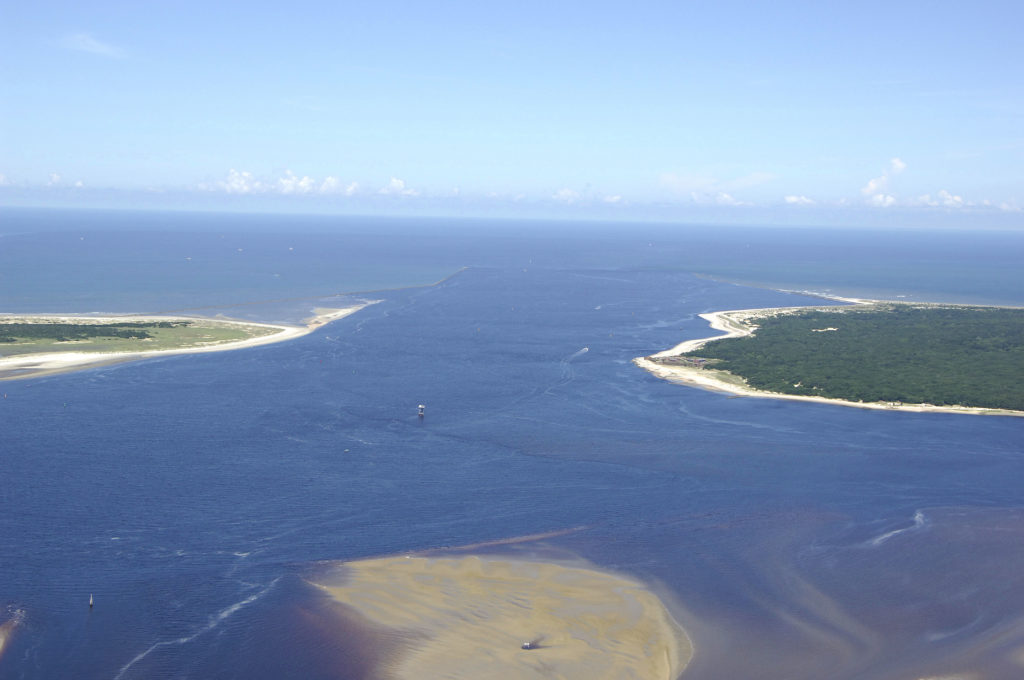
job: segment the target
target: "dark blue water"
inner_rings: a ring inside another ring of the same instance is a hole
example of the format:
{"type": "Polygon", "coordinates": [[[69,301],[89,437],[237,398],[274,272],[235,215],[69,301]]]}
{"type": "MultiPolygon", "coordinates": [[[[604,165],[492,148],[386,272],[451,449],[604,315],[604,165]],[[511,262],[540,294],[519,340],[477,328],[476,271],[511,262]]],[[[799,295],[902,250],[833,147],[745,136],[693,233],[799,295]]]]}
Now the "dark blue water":
{"type": "Polygon", "coordinates": [[[571,532],[506,548],[524,555],[574,554],[654,583],[696,642],[697,654],[686,678],[886,678],[968,673],[987,678],[1020,678],[1022,667],[1024,419],[884,412],[725,396],[664,383],[631,365],[631,359],[706,333],[698,314],[711,310],[816,303],[817,299],[695,277],[691,272],[854,294],[868,291],[982,302],[1024,303],[1024,273],[1009,265],[1024,239],[1012,234],[901,234],[459,223],[261,218],[251,232],[238,217],[145,215],[78,213],[6,213],[0,239],[1,311],[153,311],[215,308],[251,318],[298,319],[328,296],[370,297],[384,301],[293,342],[233,352],[167,358],[41,379],[4,382],[0,411],[0,603],[22,619],[0,661],[2,678],[369,678],[374,644],[350,629],[345,635],[302,581],[318,562],[502,540],[542,532],[571,532]],[[950,278],[971,284],[950,292],[950,278]]]}

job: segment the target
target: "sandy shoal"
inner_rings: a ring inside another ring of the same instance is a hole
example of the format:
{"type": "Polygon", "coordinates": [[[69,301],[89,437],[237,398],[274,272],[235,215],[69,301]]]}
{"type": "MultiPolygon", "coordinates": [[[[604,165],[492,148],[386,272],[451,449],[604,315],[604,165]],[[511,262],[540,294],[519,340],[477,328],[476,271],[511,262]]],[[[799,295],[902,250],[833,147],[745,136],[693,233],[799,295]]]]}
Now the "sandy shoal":
{"type": "MultiPolygon", "coordinates": [[[[885,402],[868,403],[813,396],[794,395],[758,390],[747,385],[743,379],[725,371],[687,366],[659,364],[650,359],[677,356],[700,348],[706,343],[732,337],[740,337],[752,334],[756,329],[756,320],[767,316],[815,308],[809,307],[771,308],[721,311],[699,315],[709,322],[712,330],[723,331],[721,335],[685,341],[671,348],[646,357],[636,357],[632,362],[654,375],[672,382],[744,397],[770,398],[833,404],[856,408],[921,412],[959,413],[981,415],[1003,415],[1024,416],[1024,412],[1004,409],[981,408],[960,406],[939,406],[927,404],[900,404],[885,402]]],[[[849,298],[832,298],[840,301],[858,304],[870,304],[878,301],[849,298]]]]}
{"type": "Polygon", "coordinates": [[[21,620],[21,613],[17,612],[13,617],[2,623],[0,623],[0,658],[2,658],[5,649],[14,632],[21,620]]]}
{"type": "Polygon", "coordinates": [[[346,577],[341,584],[315,584],[373,624],[404,634],[409,643],[388,670],[397,679],[462,678],[499,678],[511,680],[554,678],[587,680],[676,679],[694,653],[689,639],[655,595],[639,583],[620,576],[591,569],[548,563],[473,556],[452,558],[398,557],[344,563],[346,577]],[[537,643],[534,649],[521,649],[526,640],[537,643]]]}
{"type": "Polygon", "coordinates": [[[22,379],[67,372],[87,368],[155,357],[234,350],[282,342],[306,335],[328,323],[354,313],[375,302],[370,301],[339,309],[316,309],[316,315],[307,320],[304,326],[296,326],[237,321],[227,319],[198,317],[145,316],[122,316],[110,317],[59,315],[17,315],[17,319],[57,321],[69,322],[112,323],[210,320],[219,324],[236,324],[241,326],[266,328],[271,331],[267,334],[242,340],[163,350],[116,352],[73,351],[16,355],[8,357],[0,357],[0,380],[22,379]]]}

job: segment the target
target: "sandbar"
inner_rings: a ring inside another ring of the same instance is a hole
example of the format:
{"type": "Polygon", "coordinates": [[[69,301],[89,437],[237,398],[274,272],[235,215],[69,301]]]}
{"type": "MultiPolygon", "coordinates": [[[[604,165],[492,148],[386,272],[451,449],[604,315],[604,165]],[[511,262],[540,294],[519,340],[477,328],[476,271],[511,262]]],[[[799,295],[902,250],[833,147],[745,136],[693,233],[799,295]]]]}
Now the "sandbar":
{"type": "Polygon", "coordinates": [[[434,678],[500,678],[507,680],[554,678],[589,680],[675,680],[683,671],[694,653],[690,640],[659,599],[640,582],[601,570],[553,563],[474,555],[454,557],[391,557],[343,563],[340,583],[314,583],[365,623],[403,637],[402,650],[381,671],[398,680],[434,678]]]}
{"type": "MultiPolygon", "coordinates": [[[[712,330],[723,331],[720,335],[685,341],[669,349],[644,357],[634,358],[633,363],[660,378],[683,385],[745,397],[781,399],[832,404],[867,409],[952,413],[980,415],[1001,415],[1024,416],[1024,412],[1014,410],[958,406],[940,406],[928,404],[911,404],[887,402],[860,402],[815,396],[793,395],[756,389],[749,386],[743,378],[727,371],[691,366],[656,363],[653,359],[677,356],[698,349],[708,342],[734,337],[740,337],[752,334],[756,330],[758,318],[805,310],[828,309],[834,307],[781,307],[769,308],[719,311],[698,315],[710,323],[712,330]]],[[[852,298],[831,298],[839,301],[855,304],[875,304],[881,301],[852,298]]]]}
{"type": "Polygon", "coordinates": [[[306,335],[330,322],[350,315],[378,301],[367,301],[341,309],[320,309],[301,326],[259,323],[218,318],[173,316],[140,316],[136,315],[114,316],[36,315],[3,315],[7,318],[22,320],[103,323],[180,321],[202,321],[266,329],[266,334],[242,340],[206,344],[163,350],[111,352],[72,351],[22,354],[0,357],[0,381],[32,378],[130,361],[175,355],[235,350],[281,342],[306,335]]]}
{"type": "Polygon", "coordinates": [[[2,658],[5,649],[15,630],[20,623],[24,615],[20,610],[15,612],[12,618],[0,624],[0,658],[2,658]]]}

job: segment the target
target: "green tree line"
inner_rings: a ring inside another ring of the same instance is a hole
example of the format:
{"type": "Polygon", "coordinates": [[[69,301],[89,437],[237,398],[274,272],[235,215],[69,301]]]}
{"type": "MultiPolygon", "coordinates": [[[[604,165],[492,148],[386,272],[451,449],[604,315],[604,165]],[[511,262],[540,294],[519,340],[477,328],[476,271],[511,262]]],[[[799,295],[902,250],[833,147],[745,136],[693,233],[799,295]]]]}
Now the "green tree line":
{"type": "Polygon", "coordinates": [[[130,322],[111,324],[41,323],[0,323],[0,342],[11,343],[21,341],[48,340],[59,341],[79,341],[97,337],[135,339],[146,339],[154,337],[146,329],[169,328],[180,325],[189,325],[189,322],[178,322],[162,321],[160,322],[130,322]]]}
{"type": "Polygon", "coordinates": [[[746,379],[753,388],[776,392],[870,402],[924,403],[1024,410],[1024,310],[1003,308],[896,305],[811,310],[762,318],[754,335],[711,342],[685,356],[708,359],[715,369],[725,369],[746,379]]]}

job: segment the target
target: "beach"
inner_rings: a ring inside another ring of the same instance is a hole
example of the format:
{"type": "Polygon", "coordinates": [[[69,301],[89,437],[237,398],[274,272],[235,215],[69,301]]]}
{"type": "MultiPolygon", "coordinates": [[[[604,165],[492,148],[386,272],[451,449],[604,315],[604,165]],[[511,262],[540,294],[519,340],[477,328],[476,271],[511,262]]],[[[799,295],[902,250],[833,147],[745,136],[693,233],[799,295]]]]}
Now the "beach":
{"type": "Polygon", "coordinates": [[[389,676],[401,679],[498,677],[513,680],[547,678],[675,680],[685,668],[694,652],[689,639],[655,595],[639,582],[618,575],[585,567],[484,556],[444,557],[409,556],[374,559],[343,563],[339,574],[315,585],[323,590],[351,616],[366,625],[401,635],[404,641],[394,658],[387,662],[389,676]]]}
{"type": "MultiPolygon", "coordinates": [[[[713,330],[723,332],[719,335],[685,341],[669,349],[644,357],[634,358],[633,363],[660,378],[676,383],[743,397],[768,398],[832,404],[866,409],[893,410],[916,412],[957,413],[979,415],[1003,415],[1024,416],[1024,412],[1002,409],[885,402],[859,402],[815,396],[795,395],[759,390],[749,386],[743,378],[726,371],[682,365],[667,365],[651,360],[678,356],[698,349],[709,342],[727,338],[748,336],[755,332],[759,318],[803,310],[831,308],[827,307],[787,307],[722,311],[700,314],[700,318],[707,320],[713,330]]],[[[844,302],[856,304],[873,304],[879,301],[851,298],[831,298],[844,302]]]]}
{"type": "Polygon", "coordinates": [[[346,317],[375,302],[370,301],[338,309],[316,308],[315,314],[301,326],[247,322],[219,318],[170,316],[139,316],[133,315],[115,316],[37,315],[18,315],[14,318],[39,322],[92,323],[150,323],[172,321],[198,321],[258,329],[263,334],[242,340],[162,350],[111,352],[72,351],[20,354],[0,357],[0,380],[8,380],[32,378],[136,360],[176,355],[236,350],[281,342],[304,336],[330,322],[346,317]]]}

